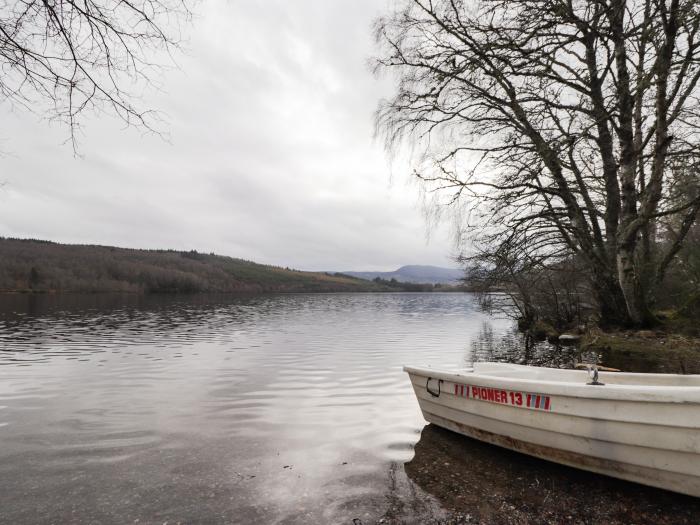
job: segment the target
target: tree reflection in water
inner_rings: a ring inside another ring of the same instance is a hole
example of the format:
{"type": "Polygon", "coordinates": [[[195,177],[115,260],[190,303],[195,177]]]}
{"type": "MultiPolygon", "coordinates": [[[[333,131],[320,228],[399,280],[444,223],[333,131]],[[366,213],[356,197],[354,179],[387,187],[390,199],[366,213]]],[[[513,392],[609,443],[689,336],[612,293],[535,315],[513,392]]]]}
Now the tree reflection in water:
{"type": "Polygon", "coordinates": [[[475,362],[492,361],[560,368],[572,368],[575,363],[596,363],[615,368],[628,372],[653,373],[672,373],[677,374],[700,373],[700,354],[692,355],[675,352],[649,352],[642,348],[618,348],[604,347],[598,352],[575,346],[566,346],[540,341],[520,332],[514,327],[504,332],[494,330],[490,320],[486,320],[482,324],[465,355],[465,366],[470,366],[475,362]]]}
{"type": "Polygon", "coordinates": [[[493,361],[561,368],[571,368],[575,362],[594,362],[597,357],[594,353],[582,351],[577,346],[564,346],[543,341],[537,341],[531,336],[521,333],[514,327],[504,333],[495,333],[490,321],[484,321],[477,336],[473,341],[471,347],[471,351],[466,360],[473,362],[493,361]]]}

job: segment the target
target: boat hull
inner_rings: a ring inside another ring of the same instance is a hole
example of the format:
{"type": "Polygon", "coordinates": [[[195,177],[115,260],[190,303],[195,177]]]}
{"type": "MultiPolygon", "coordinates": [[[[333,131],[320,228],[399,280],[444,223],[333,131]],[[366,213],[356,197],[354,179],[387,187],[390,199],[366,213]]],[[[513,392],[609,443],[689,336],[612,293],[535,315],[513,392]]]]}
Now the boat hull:
{"type": "Polygon", "coordinates": [[[594,472],[690,495],[700,498],[700,404],[661,396],[651,400],[630,394],[630,388],[625,386],[617,397],[611,388],[604,392],[596,390],[597,398],[563,395],[561,385],[550,385],[545,382],[521,382],[472,374],[457,376],[444,373],[442,379],[432,370],[408,369],[424,419],[439,426],[479,440],[543,459],[594,472]],[[523,400],[518,404],[518,393],[523,400]]]}

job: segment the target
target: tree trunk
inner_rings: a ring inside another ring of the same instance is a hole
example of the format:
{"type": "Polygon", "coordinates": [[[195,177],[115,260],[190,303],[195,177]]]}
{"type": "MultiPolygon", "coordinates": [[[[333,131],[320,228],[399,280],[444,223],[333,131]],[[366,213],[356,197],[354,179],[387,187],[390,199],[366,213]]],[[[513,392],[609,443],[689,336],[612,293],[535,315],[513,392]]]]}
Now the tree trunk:
{"type": "Polygon", "coordinates": [[[613,272],[609,272],[602,268],[596,268],[594,272],[592,285],[599,308],[601,317],[600,322],[601,326],[608,327],[612,327],[629,326],[631,322],[623,292],[617,279],[613,272]]]}
{"type": "Polygon", "coordinates": [[[638,326],[648,326],[653,324],[654,317],[649,307],[647,299],[647,295],[634,260],[634,250],[626,246],[623,246],[618,249],[617,261],[618,279],[624,298],[629,319],[632,324],[638,326]]]}

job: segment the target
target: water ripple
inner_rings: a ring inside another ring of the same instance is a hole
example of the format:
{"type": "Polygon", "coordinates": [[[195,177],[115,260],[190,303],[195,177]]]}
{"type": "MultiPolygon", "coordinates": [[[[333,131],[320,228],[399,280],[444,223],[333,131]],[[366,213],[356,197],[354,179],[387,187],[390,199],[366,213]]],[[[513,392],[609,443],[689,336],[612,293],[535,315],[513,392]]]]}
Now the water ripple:
{"type": "Polygon", "coordinates": [[[34,522],[37,500],[49,521],[155,522],[207,520],[192,509],[207,509],[210,521],[293,522],[353,522],[346,517],[367,512],[380,516],[386,500],[381,491],[391,465],[410,459],[424,423],[401,365],[409,363],[463,367],[480,353],[491,351],[480,342],[484,334],[507,334],[512,323],[481,314],[468,294],[339,294],[260,297],[19,296],[0,298],[0,475],[6,480],[0,495],[3,518],[13,523],[34,522]]]}

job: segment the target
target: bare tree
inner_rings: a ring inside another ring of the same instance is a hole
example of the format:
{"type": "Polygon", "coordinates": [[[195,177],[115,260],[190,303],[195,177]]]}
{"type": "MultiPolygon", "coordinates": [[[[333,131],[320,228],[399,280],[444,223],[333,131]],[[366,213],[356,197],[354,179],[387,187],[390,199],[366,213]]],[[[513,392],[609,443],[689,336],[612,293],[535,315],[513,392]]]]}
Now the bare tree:
{"type": "Polygon", "coordinates": [[[654,321],[650,306],[655,291],[698,215],[700,206],[698,81],[700,77],[700,2],[687,0],[406,0],[392,15],[377,21],[377,36],[385,51],[377,61],[378,70],[395,70],[399,80],[396,95],[379,107],[378,126],[393,146],[407,137],[425,145],[425,161],[418,166],[416,174],[434,188],[452,190],[453,200],[468,196],[472,207],[472,225],[489,235],[492,242],[518,237],[530,239],[542,254],[573,253],[586,264],[604,318],[609,323],[642,324],[654,321]],[[659,223],[669,217],[677,218],[672,242],[657,242],[666,233],[659,223]],[[682,200],[669,196],[677,178],[683,178],[686,194],[682,200]]]}
{"type": "Polygon", "coordinates": [[[189,10],[183,0],[0,0],[0,101],[21,105],[30,110],[48,101],[49,117],[66,122],[74,149],[81,115],[89,110],[115,114],[125,122],[153,130],[158,114],[140,107],[138,103],[139,90],[150,83],[157,65],[153,61],[155,55],[162,52],[169,53],[180,41],[180,23],[189,18],[189,10]]]}
{"type": "Polygon", "coordinates": [[[576,256],[557,254],[549,256],[541,254],[536,241],[515,236],[511,236],[493,245],[487,243],[486,247],[472,246],[470,255],[459,259],[467,269],[465,280],[477,294],[481,304],[517,318],[520,327],[527,330],[548,325],[560,331],[582,323],[584,310],[591,310],[587,300],[590,295],[590,288],[585,279],[586,274],[580,270],[576,256]]]}

